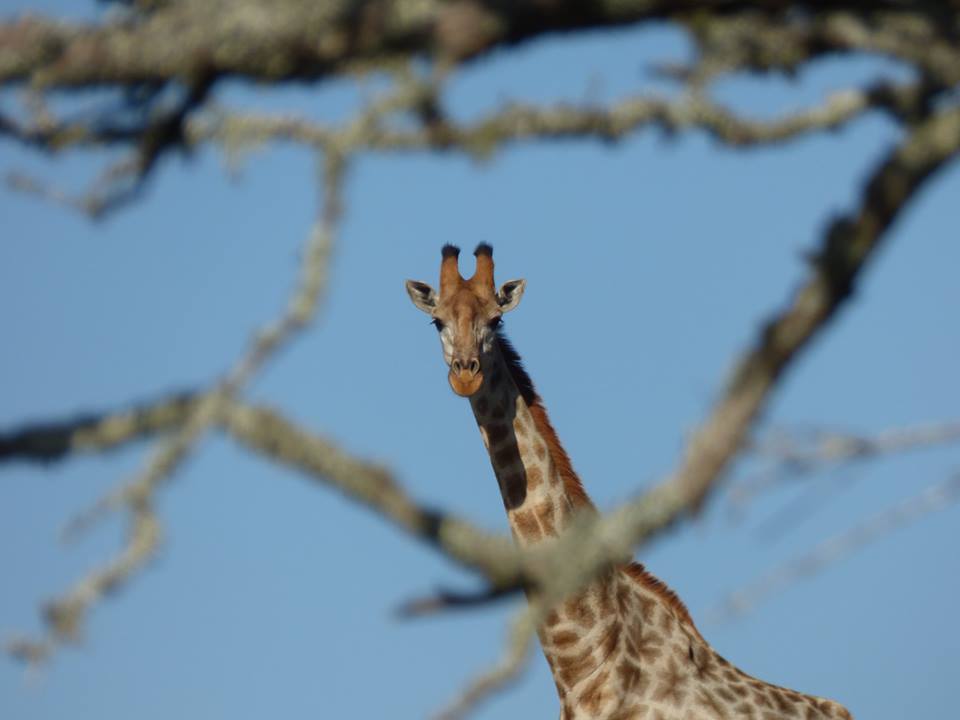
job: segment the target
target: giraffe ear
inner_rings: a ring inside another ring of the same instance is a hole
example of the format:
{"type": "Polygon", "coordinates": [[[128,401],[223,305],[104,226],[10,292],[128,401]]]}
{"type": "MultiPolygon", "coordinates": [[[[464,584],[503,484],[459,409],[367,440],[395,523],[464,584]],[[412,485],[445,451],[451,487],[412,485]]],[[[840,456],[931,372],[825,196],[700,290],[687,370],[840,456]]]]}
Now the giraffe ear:
{"type": "Polygon", "coordinates": [[[524,279],[518,279],[505,282],[501,287],[496,296],[497,302],[503,314],[515,308],[519,303],[524,291],[526,282],[524,279]]]}
{"type": "Polygon", "coordinates": [[[437,295],[434,289],[428,284],[417,281],[407,280],[405,284],[408,293],[412,301],[417,308],[426,313],[432,314],[436,307],[437,295]]]}

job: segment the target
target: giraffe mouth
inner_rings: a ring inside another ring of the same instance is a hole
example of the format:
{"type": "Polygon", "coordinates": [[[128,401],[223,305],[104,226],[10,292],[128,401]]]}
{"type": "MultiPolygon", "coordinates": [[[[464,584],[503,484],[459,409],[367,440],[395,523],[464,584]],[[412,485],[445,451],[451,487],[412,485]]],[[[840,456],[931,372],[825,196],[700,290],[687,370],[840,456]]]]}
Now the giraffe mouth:
{"type": "Polygon", "coordinates": [[[451,371],[448,375],[448,380],[451,387],[456,394],[462,397],[470,397],[479,390],[483,383],[483,372],[471,373],[468,371],[463,371],[459,373],[455,373],[451,371]]]}

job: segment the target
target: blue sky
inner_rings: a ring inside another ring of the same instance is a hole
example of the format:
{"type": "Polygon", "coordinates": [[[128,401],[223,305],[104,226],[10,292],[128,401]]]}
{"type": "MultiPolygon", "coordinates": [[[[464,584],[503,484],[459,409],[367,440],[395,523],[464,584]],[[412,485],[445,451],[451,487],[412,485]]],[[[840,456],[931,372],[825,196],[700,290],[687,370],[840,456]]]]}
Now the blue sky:
{"type": "MultiPolygon", "coordinates": [[[[480,166],[458,156],[364,156],[351,169],[328,299],[317,326],[282,353],[253,386],[251,394],[360,454],[389,464],[414,495],[500,531],[506,527],[496,486],[467,404],[449,391],[436,334],[402,291],[406,277],[435,283],[441,244],[494,244],[498,279],[527,278],[526,296],[506,324],[592,497],[607,509],[674,468],[686,436],[711,407],[737,354],[805,276],[804,256],[831,217],[852,207],[861,183],[899,132],[889,121],[871,115],[838,132],[768,149],[734,153],[696,132],[671,139],[646,131],[615,147],[584,141],[514,146],[480,166]]],[[[83,645],[65,650],[36,678],[7,658],[0,659],[0,716],[12,718],[327,717],[424,717],[499,655],[511,604],[410,623],[393,617],[398,603],[441,585],[472,587],[473,578],[337,495],[260,460],[223,437],[212,437],[184,467],[158,503],[166,538],[159,558],[135,582],[93,612],[83,645]]],[[[8,190],[0,194],[0,312],[5,336],[0,359],[0,427],[122,404],[208,383],[231,364],[255,329],[279,313],[296,277],[298,253],[317,206],[312,157],[283,145],[253,152],[234,176],[215,149],[165,161],[142,201],[99,224],[8,190]]],[[[861,718],[945,717],[953,707],[960,645],[957,506],[884,538],[766,602],[741,620],[699,627],[724,657],[765,680],[844,701],[861,718]]],[[[771,404],[766,426],[815,425],[866,432],[957,418],[960,341],[950,321],[960,300],[955,222],[960,168],[942,172],[897,224],[849,306],[792,370],[771,404]]],[[[725,595],[772,567],[956,471],[960,452],[948,448],[911,454],[807,481],[758,501],[744,522],[734,523],[721,496],[704,516],[643,549],[640,558],[702,617],[725,595]],[[763,521],[807,492],[828,494],[830,502],[774,542],[757,537],[763,521]]],[[[46,467],[5,465],[0,506],[0,635],[38,630],[37,605],[110,556],[123,537],[123,523],[112,519],[74,545],[57,542],[64,521],[141,467],[148,445],[46,467]]],[[[541,41],[472,65],[450,87],[450,111],[465,120],[510,100],[608,100],[660,86],[643,70],[649,62],[684,59],[689,49],[680,34],[658,27],[541,41]]],[[[717,96],[747,112],[768,117],[814,102],[849,83],[906,73],[888,62],[821,61],[794,81],[737,79],[718,86],[717,96]]],[[[234,84],[217,96],[226,105],[271,109],[292,107],[321,119],[342,119],[371,88],[261,89],[234,84]]],[[[554,686],[538,652],[522,682],[478,712],[480,718],[555,716],[554,686]]],[[[98,169],[92,152],[50,159],[0,144],[0,171],[23,170],[77,191],[98,169]]],[[[58,11],[67,5],[52,1],[32,7],[58,11]]]]}

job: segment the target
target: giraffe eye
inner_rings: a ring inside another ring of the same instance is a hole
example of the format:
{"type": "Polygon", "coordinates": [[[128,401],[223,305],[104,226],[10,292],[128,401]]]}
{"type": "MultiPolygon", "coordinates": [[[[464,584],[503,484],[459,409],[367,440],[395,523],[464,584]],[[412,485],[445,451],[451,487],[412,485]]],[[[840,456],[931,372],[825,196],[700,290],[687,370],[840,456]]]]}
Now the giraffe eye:
{"type": "Polygon", "coordinates": [[[438,331],[442,331],[444,327],[444,322],[437,318],[433,318],[430,322],[438,331]]]}
{"type": "Polygon", "coordinates": [[[488,321],[488,326],[491,330],[495,330],[502,325],[502,316],[497,316],[488,321]]]}

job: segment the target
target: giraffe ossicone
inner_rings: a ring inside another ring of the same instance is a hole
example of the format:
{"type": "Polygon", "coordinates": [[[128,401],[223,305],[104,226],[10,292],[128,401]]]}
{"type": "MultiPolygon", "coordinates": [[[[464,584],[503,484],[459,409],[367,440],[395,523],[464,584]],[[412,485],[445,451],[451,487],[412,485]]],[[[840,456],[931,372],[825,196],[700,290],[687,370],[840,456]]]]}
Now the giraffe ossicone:
{"type": "MultiPolygon", "coordinates": [[[[850,713],[836,702],[765,683],[742,672],[718,655],[700,634],[680,598],[636,562],[613,568],[555,609],[537,631],[555,682],[561,706],[560,720],[812,720],[851,719],[850,713]]],[[[469,279],[459,272],[459,249],[449,244],[442,247],[439,292],[424,282],[406,281],[407,291],[416,307],[430,315],[439,334],[453,392],[469,399],[484,444],[487,448],[514,538],[522,547],[550,540],[567,528],[575,512],[595,512],[518,355],[500,329],[502,315],[518,306],[526,281],[510,280],[496,290],[492,247],[483,243],[475,249],[476,270],[469,279]]]]}

